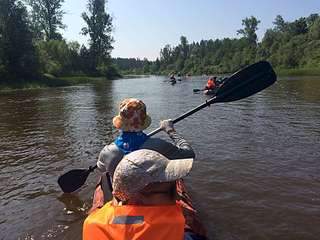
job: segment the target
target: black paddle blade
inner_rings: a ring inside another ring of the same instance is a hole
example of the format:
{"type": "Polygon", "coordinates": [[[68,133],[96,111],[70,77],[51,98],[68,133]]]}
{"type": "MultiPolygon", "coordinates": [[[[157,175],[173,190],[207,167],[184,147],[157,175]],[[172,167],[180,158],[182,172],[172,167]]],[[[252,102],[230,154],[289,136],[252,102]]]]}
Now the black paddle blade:
{"type": "Polygon", "coordinates": [[[219,89],[216,95],[216,98],[214,102],[227,102],[239,100],[245,98],[254,94],[268,87],[274,83],[277,78],[275,73],[272,67],[269,62],[265,61],[260,61],[238,71],[228,78],[219,89]]]}
{"type": "Polygon", "coordinates": [[[58,183],[64,193],[70,193],[75,191],[81,187],[85,182],[87,178],[91,171],[87,169],[74,169],[64,174],[58,178],[58,183]]]}
{"type": "Polygon", "coordinates": [[[201,91],[201,89],[193,89],[193,92],[197,92],[201,91]]]}

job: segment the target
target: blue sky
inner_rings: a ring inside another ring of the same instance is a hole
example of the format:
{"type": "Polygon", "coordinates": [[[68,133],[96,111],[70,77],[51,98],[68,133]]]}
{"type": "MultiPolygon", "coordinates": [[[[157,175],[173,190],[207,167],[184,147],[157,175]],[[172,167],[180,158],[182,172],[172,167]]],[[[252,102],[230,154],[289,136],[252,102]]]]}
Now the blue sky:
{"type": "MultiPolygon", "coordinates": [[[[107,10],[113,17],[113,22],[114,30],[112,34],[115,40],[114,47],[112,54],[113,57],[137,57],[142,59],[146,57],[152,61],[159,56],[160,49],[166,44],[175,45],[179,43],[180,36],[185,35],[189,42],[211,39],[221,39],[225,37],[233,38],[238,37],[236,33],[238,29],[242,28],[242,20],[246,17],[254,16],[261,21],[258,27],[258,36],[260,40],[267,28],[271,28],[273,21],[278,14],[282,15],[286,21],[292,21],[300,17],[304,17],[308,16],[312,13],[320,13],[320,0],[268,0],[264,1],[252,0],[109,0],[107,4],[107,10]]],[[[85,44],[88,39],[80,34],[81,29],[85,24],[81,17],[81,13],[86,10],[87,0],[65,0],[64,7],[65,12],[64,23],[68,28],[63,32],[63,36],[69,41],[74,40],[85,44]]]]}

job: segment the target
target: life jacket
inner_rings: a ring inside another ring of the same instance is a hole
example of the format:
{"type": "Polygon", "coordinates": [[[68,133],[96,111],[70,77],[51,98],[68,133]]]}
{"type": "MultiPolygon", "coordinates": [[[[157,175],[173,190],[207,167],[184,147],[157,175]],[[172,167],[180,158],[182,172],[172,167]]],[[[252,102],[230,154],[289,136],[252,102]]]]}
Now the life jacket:
{"type": "Polygon", "coordinates": [[[185,221],[181,208],[178,204],[174,205],[152,206],[137,206],[133,205],[113,206],[111,202],[109,202],[102,208],[97,210],[88,216],[85,221],[83,227],[83,240],[163,240],[183,240],[184,236],[184,229],[185,221]]]}
{"type": "Polygon", "coordinates": [[[214,81],[210,79],[209,79],[206,85],[207,89],[214,89],[216,85],[214,81]]]}
{"type": "Polygon", "coordinates": [[[114,142],[118,147],[118,148],[124,152],[124,154],[127,154],[131,152],[139,149],[148,138],[148,136],[144,133],[142,131],[140,132],[121,132],[120,136],[117,137],[114,142]]]}

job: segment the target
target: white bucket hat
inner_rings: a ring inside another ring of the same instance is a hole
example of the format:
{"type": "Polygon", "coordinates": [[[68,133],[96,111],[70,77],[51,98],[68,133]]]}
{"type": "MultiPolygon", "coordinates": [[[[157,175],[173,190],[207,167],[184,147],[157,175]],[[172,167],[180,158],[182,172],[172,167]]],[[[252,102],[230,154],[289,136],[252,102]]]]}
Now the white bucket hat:
{"type": "Polygon", "coordinates": [[[164,156],[157,152],[152,150],[142,149],[133,152],[125,156],[120,162],[116,168],[113,178],[113,194],[121,200],[127,200],[130,196],[135,194],[142,190],[146,186],[151,183],[162,182],[170,182],[185,177],[191,170],[193,162],[193,158],[185,159],[179,159],[169,160],[164,156]]]}
{"type": "Polygon", "coordinates": [[[133,132],[138,132],[143,130],[147,128],[151,123],[151,119],[149,115],[147,114],[146,109],[146,105],[141,100],[134,98],[128,98],[123,100],[120,104],[119,109],[119,115],[115,116],[113,119],[113,125],[118,129],[120,129],[124,131],[133,132]]]}

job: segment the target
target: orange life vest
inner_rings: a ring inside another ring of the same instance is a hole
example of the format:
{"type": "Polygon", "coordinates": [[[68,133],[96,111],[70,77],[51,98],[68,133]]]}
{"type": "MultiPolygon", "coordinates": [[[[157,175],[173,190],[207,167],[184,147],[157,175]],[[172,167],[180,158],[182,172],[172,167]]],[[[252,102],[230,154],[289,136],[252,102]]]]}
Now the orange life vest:
{"type": "Polygon", "coordinates": [[[111,202],[109,202],[102,208],[97,210],[88,216],[85,221],[83,227],[83,240],[152,240],[156,239],[159,240],[163,239],[168,240],[183,240],[185,220],[183,216],[182,210],[179,205],[147,206],[137,206],[131,205],[117,206],[113,206],[111,202]]]}
{"type": "Polygon", "coordinates": [[[214,89],[216,85],[214,81],[210,79],[209,79],[206,85],[207,89],[214,89]]]}

